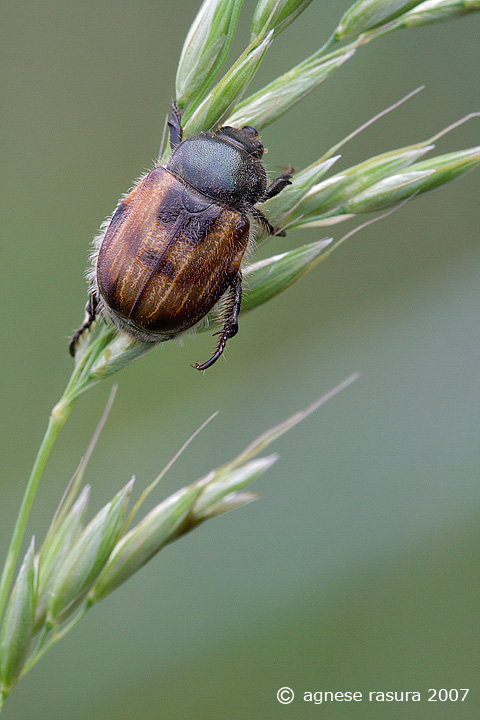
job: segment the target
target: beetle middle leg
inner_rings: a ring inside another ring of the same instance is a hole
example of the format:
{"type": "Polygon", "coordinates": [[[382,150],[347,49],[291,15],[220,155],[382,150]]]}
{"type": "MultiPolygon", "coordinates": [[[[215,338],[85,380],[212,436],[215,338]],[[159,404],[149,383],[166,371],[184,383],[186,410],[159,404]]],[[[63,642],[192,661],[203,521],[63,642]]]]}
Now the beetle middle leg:
{"type": "MultiPolygon", "coordinates": [[[[266,189],[263,195],[257,202],[263,202],[279,194],[286,186],[291,184],[291,179],[294,169],[290,167],[282,175],[272,181],[270,185],[266,189]]],[[[285,231],[277,229],[270,223],[268,219],[258,208],[254,207],[251,212],[254,217],[260,222],[271,235],[281,236],[285,236],[285,231]]]]}
{"type": "Polygon", "coordinates": [[[92,293],[89,297],[85,309],[85,319],[80,328],[76,331],[71,339],[69,346],[69,351],[71,356],[74,357],[78,341],[83,333],[88,329],[89,329],[96,317],[96,313],[98,302],[96,296],[92,293]]]}
{"type": "Polygon", "coordinates": [[[169,128],[170,138],[170,147],[173,152],[182,140],[183,134],[183,129],[181,123],[181,115],[177,105],[175,101],[172,104],[172,115],[171,120],[167,122],[169,128]]]}
{"type": "Polygon", "coordinates": [[[223,353],[228,340],[236,335],[238,331],[238,316],[240,311],[242,296],[242,278],[240,270],[232,281],[225,309],[224,324],[223,330],[215,334],[220,335],[220,339],[214,352],[209,360],[202,364],[195,363],[193,367],[200,371],[205,370],[213,365],[223,353]]]}

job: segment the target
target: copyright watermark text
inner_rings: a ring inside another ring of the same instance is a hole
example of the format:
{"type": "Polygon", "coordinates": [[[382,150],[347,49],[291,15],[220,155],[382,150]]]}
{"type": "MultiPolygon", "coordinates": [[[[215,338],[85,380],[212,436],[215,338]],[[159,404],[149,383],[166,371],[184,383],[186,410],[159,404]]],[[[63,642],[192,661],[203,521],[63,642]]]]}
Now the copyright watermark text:
{"type": "MultiPolygon", "coordinates": [[[[425,691],[395,690],[349,691],[304,691],[298,694],[298,699],[317,705],[328,703],[359,702],[397,702],[416,703],[424,701],[446,703],[460,703],[465,701],[469,692],[469,688],[430,688],[425,691]]],[[[292,703],[295,697],[294,691],[289,686],[284,686],[277,691],[277,700],[284,705],[292,703]]]]}

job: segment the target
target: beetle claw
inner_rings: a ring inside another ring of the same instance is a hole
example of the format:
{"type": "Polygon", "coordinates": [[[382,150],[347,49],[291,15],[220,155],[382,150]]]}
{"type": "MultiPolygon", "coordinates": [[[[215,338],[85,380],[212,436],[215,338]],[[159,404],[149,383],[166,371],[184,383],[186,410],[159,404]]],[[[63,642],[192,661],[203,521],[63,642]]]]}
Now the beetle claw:
{"type": "Polygon", "coordinates": [[[217,354],[216,351],[209,360],[204,363],[200,364],[198,362],[191,366],[195,369],[199,371],[203,371],[207,369],[213,365],[220,356],[222,354],[220,353],[217,354]]]}
{"type": "Polygon", "coordinates": [[[209,360],[202,364],[196,363],[193,367],[198,370],[206,370],[214,364],[223,353],[228,339],[234,336],[238,330],[238,325],[236,324],[225,328],[224,329],[213,334],[215,335],[221,335],[220,339],[212,355],[209,360]]]}

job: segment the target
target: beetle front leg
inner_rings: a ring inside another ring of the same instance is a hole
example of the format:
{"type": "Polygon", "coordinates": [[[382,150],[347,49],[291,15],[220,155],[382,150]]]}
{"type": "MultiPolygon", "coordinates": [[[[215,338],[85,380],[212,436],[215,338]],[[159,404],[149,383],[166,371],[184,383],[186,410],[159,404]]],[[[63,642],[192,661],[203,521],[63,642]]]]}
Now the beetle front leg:
{"type": "Polygon", "coordinates": [[[169,128],[170,138],[170,145],[172,152],[175,150],[178,145],[182,140],[183,134],[183,129],[181,123],[181,115],[177,105],[175,101],[172,104],[172,116],[171,120],[167,122],[169,128]]]}
{"type": "Polygon", "coordinates": [[[240,270],[232,282],[225,310],[224,329],[216,334],[221,336],[216,348],[210,359],[202,364],[195,363],[193,367],[200,371],[205,370],[213,365],[223,353],[228,340],[236,335],[238,331],[238,316],[240,311],[242,296],[242,278],[240,270]]]}
{"type": "Polygon", "coordinates": [[[74,334],[69,345],[70,356],[75,357],[76,346],[81,336],[91,325],[95,319],[98,302],[96,296],[92,293],[89,297],[85,309],[86,314],[84,322],[78,330],[74,334]]]}
{"type": "Polygon", "coordinates": [[[261,198],[256,202],[263,202],[277,195],[288,185],[292,184],[291,181],[292,174],[295,170],[291,167],[287,167],[285,172],[280,176],[272,181],[265,191],[261,198]]]}

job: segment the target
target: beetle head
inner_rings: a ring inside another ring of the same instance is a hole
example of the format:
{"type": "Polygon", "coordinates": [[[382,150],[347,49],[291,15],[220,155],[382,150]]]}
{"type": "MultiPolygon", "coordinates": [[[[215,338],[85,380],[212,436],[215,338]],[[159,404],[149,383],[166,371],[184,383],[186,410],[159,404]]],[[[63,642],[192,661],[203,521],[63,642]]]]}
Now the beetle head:
{"type": "Polygon", "coordinates": [[[245,126],[241,128],[236,128],[228,126],[224,126],[215,132],[216,136],[228,142],[243,151],[247,153],[254,158],[261,159],[264,152],[264,147],[258,138],[258,133],[256,129],[251,126],[245,126]]]}

